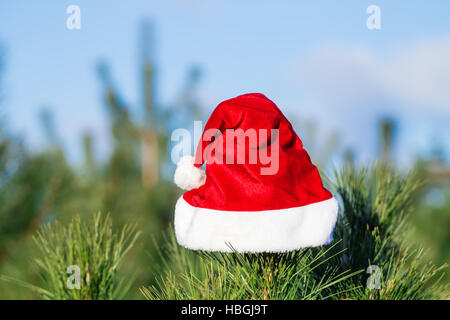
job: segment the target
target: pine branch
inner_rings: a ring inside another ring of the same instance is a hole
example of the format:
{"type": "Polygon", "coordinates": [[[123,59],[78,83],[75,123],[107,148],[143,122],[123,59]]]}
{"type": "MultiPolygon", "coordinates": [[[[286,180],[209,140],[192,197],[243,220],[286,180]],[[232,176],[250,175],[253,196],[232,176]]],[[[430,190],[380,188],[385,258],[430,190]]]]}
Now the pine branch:
{"type": "Polygon", "coordinates": [[[314,269],[335,255],[325,256],[336,248],[334,246],[318,249],[307,249],[285,253],[248,254],[235,252],[231,253],[195,252],[182,248],[176,243],[173,232],[169,232],[164,242],[168,245],[159,246],[160,257],[165,268],[163,274],[152,287],[141,287],[141,292],[145,298],[150,299],[322,299],[326,293],[330,297],[328,289],[360,272],[340,272],[331,267],[319,277],[314,271],[314,269]]]}
{"type": "Polygon", "coordinates": [[[334,178],[328,180],[340,201],[341,212],[335,232],[333,244],[327,247],[305,249],[293,252],[274,254],[258,254],[195,252],[178,246],[172,231],[164,238],[163,245],[157,245],[162,267],[154,285],[140,288],[145,299],[425,299],[442,297],[445,288],[439,276],[446,266],[437,267],[425,260],[421,249],[413,247],[406,241],[410,213],[413,209],[413,201],[422,184],[413,172],[403,175],[384,165],[377,165],[372,168],[347,166],[336,172],[334,178]],[[366,284],[370,275],[365,272],[373,264],[379,271],[379,287],[366,284]]]}
{"type": "Polygon", "coordinates": [[[140,234],[136,229],[136,225],[126,225],[118,232],[113,231],[110,215],[104,217],[100,214],[96,214],[90,222],[82,222],[79,217],[74,218],[68,226],[64,226],[58,223],[45,225],[34,236],[35,243],[40,253],[40,257],[34,260],[38,268],[43,284],[43,288],[4,276],[2,280],[12,281],[36,292],[44,299],[67,299],[82,300],[115,299],[123,297],[132,282],[127,279],[128,283],[118,281],[118,268],[124,257],[134,245],[140,234]]]}

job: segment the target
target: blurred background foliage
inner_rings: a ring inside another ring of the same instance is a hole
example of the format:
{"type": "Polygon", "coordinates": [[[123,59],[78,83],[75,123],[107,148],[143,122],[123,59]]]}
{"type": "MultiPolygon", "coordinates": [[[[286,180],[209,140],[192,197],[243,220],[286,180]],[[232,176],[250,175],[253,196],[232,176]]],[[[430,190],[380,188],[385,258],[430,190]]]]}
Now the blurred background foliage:
{"type": "MultiPolygon", "coordinates": [[[[87,132],[79,139],[84,151],[83,163],[76,165],[69,163],[57,133],[50,109],[44,107],[38,119],[48,142],[47,147],[39,151],[27,150],[21,137],[8,130],[7,114],[0,113],[0,274],[38,285],[43,285],[37,265],[32,261],[39,256],[32,238],[43,224],[58,221],[67,225],[76,216],[87,219],[97,212],[109,213],[116,226],[120,227],[129,223],[138,225],[141,236],[124,260],[118,277],[134,280],[125,298],[143,298],[138,288],[153,286],[162,272],[160,264],[164,264],[155,244],[164,242],[163,235],[172,221],[174,205],[181,192],[170,180],[175,166],[170,161],[170,133],[175,128],[183,127],[190,128],[193,120],[206,120],[213,106],[201,106],[196,98],[196,88],[202,76],[202,69],[196,65],[186,72],[184,84],[171,105],[163,106],[157,101],[155,69],[149,35],[153,30],[150,23],[144,23],[142,27],[140,72],[141,106],[144,118],[136,120],[131,116],[129,103],[122,98],[120,89],[114,85],[114,66],[102,61],[98,63],[96,71],[101,88],[113,146],[108,159],[98,160],[95,137],[87,132]]],[[[428,250],[420,259],[425,263],[432,262],[437,265],[450,262],[450,170],[438,149],[427,158],[418,159],[414,169],[418,178],[427,182],[410,190],[400,190],[405,193],[414,192],[412,208],[408,218],[408,243],[423,247],[428,250]]],[[[318,141],[319,128],[315,122],[288,115],[314,162],[327,172],[331,172],[333,162],[353,164],[357,150],[351,150],[340,144],[338,132],[318,141]]],[[[395,119],[383,119],[379,125],[380,147],[380,161],[396,166],[391,156],[396,125],[395,119]]],[[[38,293],[14,282],[0,281],[0,299],[22,299],[39,298],[38,293]]],[[[343,176],[335,189],[344,194],[354,192],[350,183],[365,182],[354,176],[343,176]]],[[[372,237],[381,236],[368,234],[344,240],[342,245],[357,247],[359,240],[365,243],[364,250],[371,246],[372,237]]],[[[342,254],[340,264],[354,264],[355,268],[365,268],[371,253],[367,251],[363,262],[342,254]]],[[[362,223],[351,220],[353,211],[347,211],[345,216],[350,224],[362,223]]],[[[379,232],[395,232],[398,226],[391,226],[379,232]]],[[[5,60],[0,52],[0,78],[5,60]]],[[[366,190],[358,196],[372,197],[371,190],[366,190]]],[[[401,215],[401,212],[387,210],[389,215],[401,215]]],[[[357,281],[365,281],[366,274],[361,274],[357,281]]],[[[147,291],[147,297],[159,295],[147,291]]],[[[370,198],[375,207],[378,200],[370,198]]],[[[360,231],[364,233],[365,225],[361,225],[360,231]]],[[[360,297],[369,297],[363,292],[360,297]]],[[[447,272],[445,282],[450,279],[447,272]]],[[[376,188],[384,188],[383,183],[376,188]]]]}

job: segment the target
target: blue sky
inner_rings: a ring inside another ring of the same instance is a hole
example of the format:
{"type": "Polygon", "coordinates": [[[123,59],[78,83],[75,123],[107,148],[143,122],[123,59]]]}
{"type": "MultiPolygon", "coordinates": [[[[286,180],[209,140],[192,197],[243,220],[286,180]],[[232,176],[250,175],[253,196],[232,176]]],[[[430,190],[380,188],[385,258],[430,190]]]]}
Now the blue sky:
{"type": "MultiPolygon", "coordinates": [[[[434,143],[441,144],[450,151],[450,60],[450,1],[444,1],[236,1],[177,0],[161,1],[22,1],[0,2],[0,42],[5,48],[6,69],[2,81],[5,98],[1,106],[1,116],[7,118],[11,130],[23,135],[33,149],[44,145],[37,118],[40,107],[47,106],[53,111],[58,131],[71,158],[76,161],[80,154],[80,136],[85,130],[95,133],[98,152],[105,154],[109,148],[101,88],[95,69],[96,63],[102,58],[110,63],[115,83],[134,112],[139,117],[138,39],[139,23],[146,16],[154,21],[156,36],[154,57],[158,70],[157,76],[158,100],[165,104],[173,102],[182,85],[187,68],[194,64],[201,65],[204,74],[198,95],[208,114],[222,100],[247,92],[262,92],[277,103],[285,114],[315,120],[324,135],[338,131],[343,145],[353,147],[361,160],[374,160],[377,153],[377,123],[382,116],[392,116],[400,120],[396,156],[400,163],[408,164],[416,154],[426,154],[434,143]],[[373,3],[381,8],[381,30],[368,30],[366,26],[366,8],[373,3]],[[81,30],[66,29],[66,8],[73,3],[81,8],[81,30]]],[[[297,131],[302,138],[302,128],[297,131]]]]}

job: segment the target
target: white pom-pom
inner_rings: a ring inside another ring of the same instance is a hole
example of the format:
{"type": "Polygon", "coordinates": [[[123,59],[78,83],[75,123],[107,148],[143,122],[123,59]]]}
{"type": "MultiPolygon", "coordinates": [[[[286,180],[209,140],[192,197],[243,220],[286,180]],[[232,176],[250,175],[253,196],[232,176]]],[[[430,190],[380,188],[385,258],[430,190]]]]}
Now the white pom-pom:
{"type": "Polygon", "coordinates": [[[201,169],[194,166],[195,158],[191,156],[183,156],[177,164],[177,168],[174,175],[174,180],[175,184],[181,188],[186,190],[190,190],[202,186],[205,182],[206,177],[205,172],[201,169]]]}

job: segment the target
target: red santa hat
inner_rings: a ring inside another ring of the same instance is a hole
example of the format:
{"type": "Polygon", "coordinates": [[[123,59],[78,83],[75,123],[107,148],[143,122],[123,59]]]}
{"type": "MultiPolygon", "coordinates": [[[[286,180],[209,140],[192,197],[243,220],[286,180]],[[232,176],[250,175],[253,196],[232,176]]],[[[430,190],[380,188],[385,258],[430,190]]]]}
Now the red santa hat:
{"type": "Polygon", "coordinates": [[[186,156],[179,161],[174,178],[176,184],[187,191],[177,201],[175,209],[175,232],[178,243],[188,249],[229,252],[283,252],[328,244],[331,240],[338,213],[338,204],[329,191],[324,188],[319,174],[290,123],[275,104],[262,94],[246,94],[221,102],[213,112],[205,127],[194,157],[186,156]],[[206,172],[200,168],[206,162],[206,172]]]}

